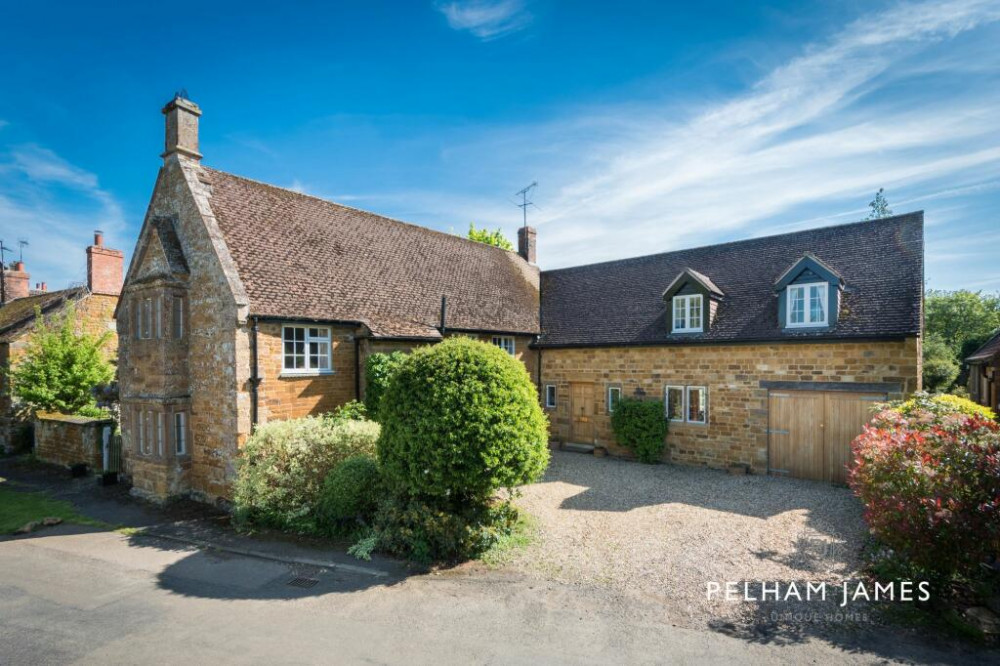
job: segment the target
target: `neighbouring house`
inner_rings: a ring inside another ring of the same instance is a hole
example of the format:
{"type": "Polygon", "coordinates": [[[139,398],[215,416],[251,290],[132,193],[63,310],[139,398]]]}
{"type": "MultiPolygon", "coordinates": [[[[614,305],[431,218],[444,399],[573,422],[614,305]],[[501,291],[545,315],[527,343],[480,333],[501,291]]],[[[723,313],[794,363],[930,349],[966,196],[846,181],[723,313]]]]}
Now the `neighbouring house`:
{"type": "MultiPolygon", "coordinates": [[[[94,243],[86,249],[87,265],[87,284],[49,292],[45,283],[40,283],[35,290],[29,290],[29,274],[25,271],[23,262],[16,262],[5,275],[7,301],[0,309],[0,367],[15,366],[24,353],[35,325],[37,311],[46,317],[62,314],[69,305],[75,307],[76,331],[96,335],[109,334],[109,339],[104,349],[108,359],[117,363],[118,343],[114,315],[122,285],[124,256],[122,251],[105,247],[102,233],[98,231],[94,236],[94,243]]],[[[17,430],[25,426],[11,392],[7,377],[3,374],[0,378],[0,449],[11,446],[17,430]]]]}
{"type": "Polygon", "coordinates": [[[1000,330],[995,335],[965,360],[969,367],[969,382],[968,387],[971,399],[1000,413],[1000,330]]]}
{"type": "Polygon", "coordinates": [[[166,144],[161,168],[126,279],[117,315],[120,344],[119,371],[126,464],[135,493],[156,498],[187,494],[209,500],[227,497],[240,449],[255,424],[323,412],[364,395],[363,366],[369,353],[434,343],[448,335],[472,335],[502,347],[523,362],[536,384],[555,440],[616,448],[610,429],[610,412],[621,397],[642,396],[664,400],[672,423],[665,459],[714,466],[742,465],[757,471],[842,481],[849,440],[859,432],[873,402],[920,389],[923,249],[923,213],[542,273],[536,265],[534,228],[519,229],[517,252],[509,252],[202,166],[198,138],[200,108],[179,96],[165,106],[166,144]]]}

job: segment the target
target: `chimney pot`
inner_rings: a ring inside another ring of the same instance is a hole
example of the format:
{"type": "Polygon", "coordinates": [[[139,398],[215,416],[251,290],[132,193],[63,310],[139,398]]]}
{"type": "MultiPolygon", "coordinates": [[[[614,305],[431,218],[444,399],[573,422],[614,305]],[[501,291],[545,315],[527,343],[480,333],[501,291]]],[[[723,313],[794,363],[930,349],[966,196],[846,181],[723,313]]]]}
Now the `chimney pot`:
{"type": "Polygon", "coordinates": [[[24,269],[24,262],[19,260],[12,262],[10,269],[4,269],[4,282],[6,302],[25,297],[30,296],[30,276],[24,269]]]}
{"type": "Polygon", "coordinates": [[[536,240],[537,232],[534,227],[526,226],[522,226],[518,231],[518,254],[524,258],[529,263],[533,265],[536,264],[536,240]]]}
{"type": "Polygon", "coordinates": [[[46,282],[42,282],[41,285],[41,291],[46,292],[47,292],[47,284],[46,282]]]}
{"type": "Polygon", "coordinates": [[[202,156],[199,150],[198,128],[201,111],[197,104],[177,94],[161,111],[165,116],[166,131],[165,136],[165,152],[161,155],[165,159],[175,154],[198,161],[202,156]]]}
{"type": "Polygon", "coordinates": [[[103,246],[103,232],[100,230],[95,230],[94,235],[94,246],[103,246]]]}

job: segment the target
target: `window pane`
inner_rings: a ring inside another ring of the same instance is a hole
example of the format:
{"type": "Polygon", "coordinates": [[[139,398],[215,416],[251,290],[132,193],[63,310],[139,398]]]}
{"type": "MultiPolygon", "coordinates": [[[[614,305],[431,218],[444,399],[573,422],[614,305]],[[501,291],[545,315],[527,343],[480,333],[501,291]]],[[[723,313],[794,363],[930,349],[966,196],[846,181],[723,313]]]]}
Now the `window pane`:
{"type": "Polygon", "coordinates": [[[693,329],[701,328],[702,324],[701,322],[702,316],[701,312],[702,300],[701,296],[693,296],[688,299],[689,305],[689,327],[693,329]]]}
{"type": "Polygon", "coordinates": [[[289,341],[294,339],[294,329],[287,327],[283,328],[283,340],[289,341]]]}
{"type": "Polygon", "coordinates": [[[305,337],[305,328],[294,328],[294,339],[298,341],[304,341],[305,337]]]}
{"type": "Polygon", "coordinates": [[[309,331],[309,336],[312,337],[319,337],[320,335],[320,330],[317,328],[310,328],[309,331]]]}
{"type": "Polygon", "coordinates": [[[608,393],[608,411],[613,412],[620,398],[621,389],[616,387],[610,387],[608,393]]]}
{"type": "Polygon", "coordinates": [[[668,387],[667,392],[667,417],[671,420],[683,420],[684,416],[683,411],[683,389],[679,387],[668,387]]]}
{"type": "Polygon", "coordinates": [[[825,305],[823,302],[823,289],[819,286],[812,286],[810,289],[810,323],[822,323],[826,321],[825,312],[825,305]]]}
{"type": "Polygon", "coordinates": [[[549,407],[554,407],[556,404],[556,388],[553,384],[546,387],[546,405],[549,407]]]}
{"type": "Polygon", "coordinates": [[[688,420],[694,422],[705,422],[705,389],[701,388],[692,388],[688,387],[688,420]]]}
{"type": "Polygon", "coordinates": [[[804,288],[800,287],[789,287],[790,301],[789,322],[795,324],[804,323],[804,288]]]}
{"type": "Polygon", "coordinates": [[[305,357],[302,355],[296,355],[294,358],[294,362],[293,369],[305,369],[305,357]]]}
{"type": "Polygon", "coordinates": [[[674,317],[673,328],[678,330],[686,328],[686,299],[682,297],[678,297],[674,299],[674,317]]]}

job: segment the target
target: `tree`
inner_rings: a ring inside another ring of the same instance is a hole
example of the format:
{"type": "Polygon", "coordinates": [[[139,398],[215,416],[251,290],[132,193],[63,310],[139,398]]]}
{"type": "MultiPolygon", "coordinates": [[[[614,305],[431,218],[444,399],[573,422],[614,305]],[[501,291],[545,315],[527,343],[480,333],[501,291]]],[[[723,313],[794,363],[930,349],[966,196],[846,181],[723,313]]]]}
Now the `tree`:
{"type": "Polygon", "coordinates": [[[943,392],[949,390],[953,385],[960,372],[960,363],[952,349],[939,337],[931,336],[924,341],[923,348],[923,389],[929,392],[943,392]]]}
{"type": "Polygon", "coordinates": [[[481,229],[477,229],[473,223],[470,223],[469,231],[467,235],[468,239],[501,248],[508,251],[513,250],[513,245],[503,234],[499,227],[496,231],[490,232],[485,228],[481,229]]]}
{"type": "Polygon", "coordinates": [[[97,409],[93,389],[108,383],[114,378],[114,368],[103,356],[101,350],[108,340],[110,333],[99,336],[75,332],[75,308],[70,304],[61,314],[46,320],[37,307],[35,329],[29,337],[25,356],[16,366],[5,370],[11,379],[13,395],[34,410],[53,411],[70,414],[93,414],[97,409]]]}
{"type": "Polygon", "coordinates": [[[892,215],[893,211],[889,208],[887,200],[884,195],[884,188],[880,188],[877,192],[874,199],[869,204],[871,212],[866,219],[871,220],[887,217],[892,215]]]}
{"type": "Polygon", "coordinates": [[[928,290],[925,296],[925,306],[924,383],[928,390],[949,390],[957,377],[959,384],[964,385],[968,368],[963,365],[964,358],[986,341],[1000,328],[1000,294],[992,295],[964,290],[950,291],[928,290]],[[940,384],[947,375],[949,364],[943,359],[949,354],[953,363],[959,370],[947,385],[940,384]],[[934,361],[928,367],[928,360],[934,361]]]}

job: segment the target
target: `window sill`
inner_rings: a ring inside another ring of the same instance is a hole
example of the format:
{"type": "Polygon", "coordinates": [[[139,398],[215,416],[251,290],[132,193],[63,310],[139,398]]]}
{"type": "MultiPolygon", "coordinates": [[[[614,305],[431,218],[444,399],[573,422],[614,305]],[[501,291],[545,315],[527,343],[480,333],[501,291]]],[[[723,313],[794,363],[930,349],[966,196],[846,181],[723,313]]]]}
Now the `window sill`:
{"type": "Polygon", "coordinates": [[[670,334],[677,335],[700,334],[704,332],[702,329],[684,329],[682,330],[672,330],[670,334]]]}
{"type": "Polygon", "coordinates": [[[278,378],[305,378],[312,377],[327,376],[336,374],[336,371],[332,370],[308,370],[306,371],[282,370],[278,376],[278,378]]]}

